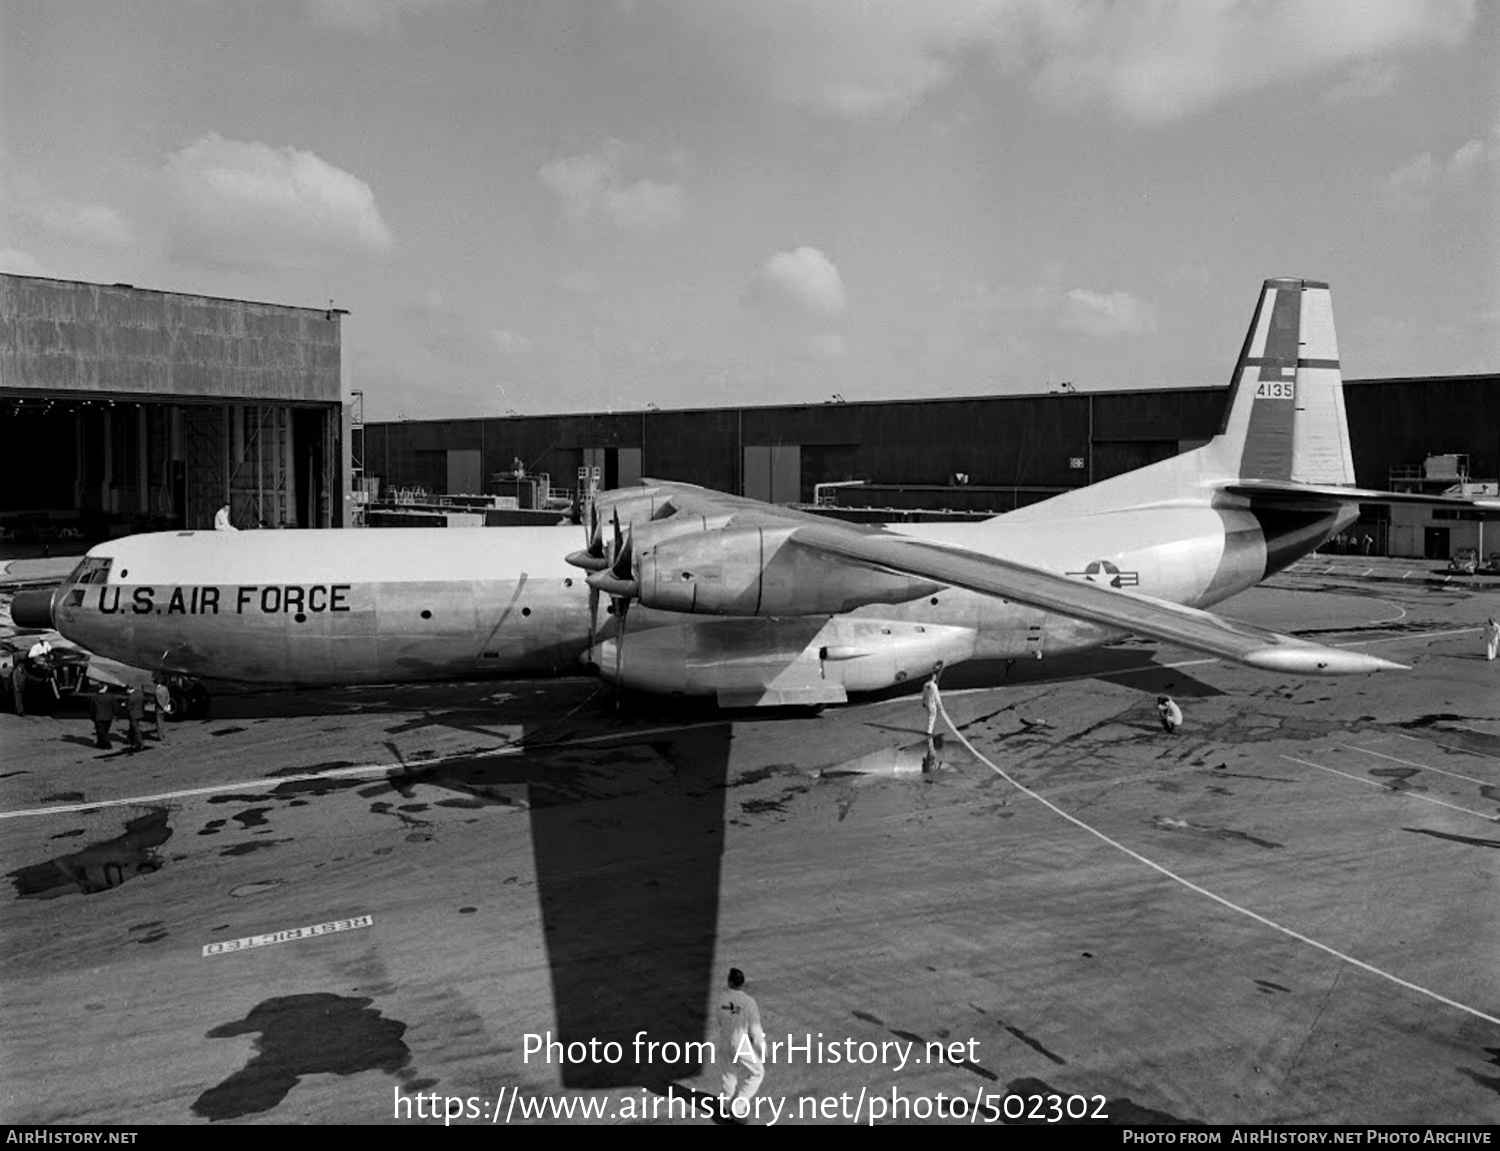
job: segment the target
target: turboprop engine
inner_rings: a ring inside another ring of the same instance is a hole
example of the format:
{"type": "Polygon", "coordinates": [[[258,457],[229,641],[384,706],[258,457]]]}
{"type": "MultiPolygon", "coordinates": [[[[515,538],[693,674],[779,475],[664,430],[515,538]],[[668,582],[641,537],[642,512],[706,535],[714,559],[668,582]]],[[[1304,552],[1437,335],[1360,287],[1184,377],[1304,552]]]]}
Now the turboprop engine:
{"type": "Polygon", "coordinates": [[[649,608],[679,612],[734,616],[835,615],[872,603],[900,603],[938,592],[943,586],[930,581],[857,565],[798,545],[792,538],[795,527],[748,527],[705,531],[652,542],[644,541],[635,551],[628,588],[619,589],[649,608]]]}

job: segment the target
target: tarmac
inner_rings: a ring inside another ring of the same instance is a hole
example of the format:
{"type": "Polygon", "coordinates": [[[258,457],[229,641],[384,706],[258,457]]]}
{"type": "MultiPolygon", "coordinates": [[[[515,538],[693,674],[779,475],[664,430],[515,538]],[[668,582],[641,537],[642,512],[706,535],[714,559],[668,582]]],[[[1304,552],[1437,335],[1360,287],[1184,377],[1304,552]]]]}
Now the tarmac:
{"type": "Polygon", "coordinates": [[[1140,640],[1069,659],[954,667],[944,674],[945,737],[925,773],[924,713],[914,691],[862,700],[815,717],[664,706],[628,697],[617,714],[608,688],[586,679],[218,695],[209,721],[176,723],[142,752],[97,751],[80,703],[41,716],[0,715],[0,1003],[0,1121],[13,1124],[284,1123],[711,1123],[720,1077],[703,1049],[727,968],[743,967],[773,1043],[753,1123],[990,1122],[1472,1124],[1500,1123],[1500,662],[1486,663],[1479,627],[1500,605],[1500,588],[1393,561],[1315,557],[1216,611],[1410,664],[1408,672],[1292,681],[1140,640]],[[1163,691],[1183,705],[1185,727],[1165,734],[1153,706],[1163,691]]]}

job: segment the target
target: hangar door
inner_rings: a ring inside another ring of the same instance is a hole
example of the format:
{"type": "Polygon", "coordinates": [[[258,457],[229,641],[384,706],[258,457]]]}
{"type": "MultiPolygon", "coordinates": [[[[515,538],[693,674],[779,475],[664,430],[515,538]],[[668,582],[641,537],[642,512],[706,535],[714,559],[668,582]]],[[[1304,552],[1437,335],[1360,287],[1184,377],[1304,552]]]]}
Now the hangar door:
{"type": "Polygon", "coordinates": [[[748,445],[744,446],[743,496],[771,503],[793,503],[801,501],[801,445],[748,445]]]}
{"type": "Polygon", "coordinates": [[[583,448],[583,461],[585,468],[599,468],[601,490],[610,490],[639,484],[641,480],[642,464],[642,449],[638,447],[622,447],[618,448],[583,448]]]}
{"type": "Polygon", "coordinates": [[[481,451],[476,450],[447,450],[447,480],[446,493],[450,495],[467,494],[479,494],[484,491],[481,475],[481,451]]]}

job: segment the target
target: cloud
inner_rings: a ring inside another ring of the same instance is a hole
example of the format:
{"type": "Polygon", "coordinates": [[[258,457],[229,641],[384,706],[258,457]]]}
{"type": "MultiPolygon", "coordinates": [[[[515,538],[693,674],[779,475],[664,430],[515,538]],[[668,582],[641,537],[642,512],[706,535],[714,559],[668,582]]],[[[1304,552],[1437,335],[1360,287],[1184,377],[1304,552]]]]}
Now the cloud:
{"type": "Polygon", "coordinates": [[[1125,291],[1102,293],[1074,287],[1067,292],[1057,320],[1058,327],[1096,337],[1107,337],[1150,333],[1156,330],[1155,309],[1148,303],[1125,291]]]}
{"type": "Polygon", "coordinates": [[[35,207],[32,213],[41,225],[54,233],[95,245],[124,246],[133,242],[133,230],[118,212],[108,206],[61,201],[35,207]]]}
{"type": "Polygon", "coordinates": [[[174,260],[220,266],[302,266],[322,257],[378,254],[389,250],[394,242],[368,184],[309,151],[229,140],[211,133],[170,156],[163,167],[172,211],[168,220],[169,247],[174,260]]]}
{"type": "Polygon", "coordinates": [[[676,9],[683,23],[697,32],[707,51],[731,54],[732,62],[785,102],[840,116],[899,113],[950,82],[965,65],[988,58],[990,66],[1062,107],[1103,105],[1118,116],[1147,123],[1188,116],[1235,94],[1429,45],[1456,44],[1468,35],[1476,20],[1476,0],[1181,0],[1112,4],[1088,0],[850,0],[721,0],[717,3],[683,0],[676,9]]]}
{"type": "Polygon", "coordinates": [[[811,247],[801,247],[793,251],[776,253],[762,266],[745,292],[744,301],[748,306],[778,318],[802,324],[825,326],[841,319],[847,307],[847,299],[840,272],[823,252],[811,247]]]}
{"type": "Polygon", "coordinates": [[[4,148],[0,146],[0,202],[53,234],[98,246],[123,246],[134,241],[133,229],[121,214],[110,206],[67,200],[51,195],[32,173],[21,168],[4,148]]]}
{"type": "Polygon", "coordinates": [[[539,168],[538,177],[557,197],[562,216],[576,227],[597,219],[619,230],[641,234],[664,232],[676,226],[687,212],[687,196],[682,184],[645,178],[627,181],[624,170],[631,151],[624,142],[612,138],[596,151],[561,158],[539,168]]]}
{"type": "Polygon", "coordinates": [[[0,270],[18,275],[44,277],[53,277],[54,273],[35,257],[24,251],[13,248],[0,248],[0,270]]]}
{"type": "Polygon", "coordinates": [[[1474,183],[1481,168],[1500,159],[1500,127],[1483,137],[1474,138],[1459,146],[1446,160],[1440,161],[1430,152],[1420,153],[1385,176],[1381,183],[1381,191],[1390,204],[1407,210],[1421,211],[1429,206],[1440,189],[1462,189],[1474,183]]]}

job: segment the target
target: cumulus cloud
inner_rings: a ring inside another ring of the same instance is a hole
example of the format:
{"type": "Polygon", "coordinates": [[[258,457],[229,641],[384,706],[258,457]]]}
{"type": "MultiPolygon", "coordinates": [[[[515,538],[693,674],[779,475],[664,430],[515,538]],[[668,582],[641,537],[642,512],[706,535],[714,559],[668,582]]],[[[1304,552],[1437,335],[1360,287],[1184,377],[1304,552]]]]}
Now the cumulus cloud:
{"type": "Polygon", "coordinates": [[[631,151],[624,142],[611,139],[596,151],[561,158],[539,168],[538,177],[556,196],[561,214],[575,226],[598,220],[623,231],[644,234],[666,231],[678,224],[687,210],[687,196],[682,184],[645,178],[631,180],[625,174],[631,151]]]}
{"type": "Polygon", "coordinates": [[[717,4],[679,4],[680,17],[714,50],[731,53],[733,62],[788,102],[847,117],[901,111],[950,81],[976,55],[1057,104],[1104,105],[1121,116],[1148,122],[1184,117],[1239,92],[1424,46],[1456,43],[1468,35],[1476,19],[1476,0],[1159,0],[1153,3],[1104,4],[1089,0],[852,0],[722,0],[717,4]]]}
{"type": "Polygon", "coordinates": [[[800,247],[793,251],[776,253],[764,263],[747,289],[744,298],[747,305],[778,318],[811,325],[825,326],[840,319],[847,308],[847,297],[839,271],[823,252],[813,247],[800,247]]]}
{"type": "Polygon", "coordinates": [[[813,247],[800,247],[794,250],[775,253],[759,268],[742,295],[742,304],[768,318],[781,332],[780,353],[798,360],[831,360],[845,355],[845,343],[837,327],[847,309],[847,298],[840,271],[824,253],[813,247]]]}
{"type": "Polygon", "coordinates": [[[1461,189],[1472,184],[1483,167],[1500,159],[1500,130],[1492,130],[1487,136],[1474,138],[1461,145],[1444,161],[1429,152],[1420,153],[1386,175],[1382,182],[1382,192],[1392,205],[1417,212],[1429,206],[1440,189],[1461,189]]]}
{"type": "Polygon", "coordinates": [[[172,211],[167,224],[172,257],[189,262],[227,266],[300,266],[326,256],[379,254],[391,249],[393,238],[377,207],[369,184],[306,150],[231,140],[211,133],[170,156],[163,167],[172,211]]]}
{"type": "Polygon", "coordinates": [[[1156,317],[1154,307],[1126,291],[1102,293],[1074,287],[1067,292],[1057,320],[1059,327],[1095,337],[1142,334],[1156,331],[1156,317]]]}

